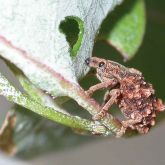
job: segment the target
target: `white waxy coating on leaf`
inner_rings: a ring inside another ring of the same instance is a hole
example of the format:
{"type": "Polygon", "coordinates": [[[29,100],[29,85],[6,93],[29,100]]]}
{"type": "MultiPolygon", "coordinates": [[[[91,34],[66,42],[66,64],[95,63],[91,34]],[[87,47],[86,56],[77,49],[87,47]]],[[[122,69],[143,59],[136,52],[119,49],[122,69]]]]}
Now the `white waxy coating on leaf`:
{"type": "MultiPolygon", "coordinates": [[[[42,63],[51,68],[55,71],[61,74],[67,80],[73,83],[77,84],[77,80],[81,77],[87,72],[87,68],[84,63],[84,60],[92,54],[92,50],[95,36],[98,30],[101,23],[108,13],[109,11],[113,10],[115,6],[119,4],[123,0],[90,0],[86,1],[80,0],[46,0],[30,0],[26,1],[22,0],[0,0],[0,36],[4,37],[9,41],[16,47],[27,52],[30,57],[42,63]],[[84,34],[81,45],[76,57],[73,60],[70,55],[70,48],[68,43],[67,43],[65,35],[59,31],[59,24],[68,16],[74,16],[80,18],[84,23],[84,34]]],[[[15,51],[14,51],[9,47],[0,42],[0,54],[5,58],[9,60],[18,66],[27,75],[30,80],[41,88],[50,92],[51,93],[59,95],[66,95],[66,92],[61,88],[61,84],[49,74],[36,66],[34,66],[32,62],[22,57],[15,51]]]]}
{"type": "MultiPolygon", "coordinates": [[[[10,97],[10,96],[14,97],[15,100],[20,99],[21,93],[21,92],[15,90],[15,88],[9,84],[9,83],[1,74],[0,72],[0,95],[2,95],[6,97],[10,97]]],[[[22,97],[21,101],[24,102],[25,101],[22,97]]]]}

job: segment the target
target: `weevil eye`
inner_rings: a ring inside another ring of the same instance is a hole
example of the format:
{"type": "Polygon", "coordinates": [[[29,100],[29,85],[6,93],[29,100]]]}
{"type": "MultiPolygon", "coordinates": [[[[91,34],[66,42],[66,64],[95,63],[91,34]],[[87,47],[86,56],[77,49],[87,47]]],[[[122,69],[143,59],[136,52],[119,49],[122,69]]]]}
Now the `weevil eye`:
{"type": "Polygon", "coordinates": [[[99,65],[99,67],[101,67],[105,65],[105,63],[104,62],[100,62],[99,65]]]}
{"type": "Polygon", "coordinates": [[[90,61],[90,58],[87,58],[85,61],[86,65],[89,65],[90,61]]]}

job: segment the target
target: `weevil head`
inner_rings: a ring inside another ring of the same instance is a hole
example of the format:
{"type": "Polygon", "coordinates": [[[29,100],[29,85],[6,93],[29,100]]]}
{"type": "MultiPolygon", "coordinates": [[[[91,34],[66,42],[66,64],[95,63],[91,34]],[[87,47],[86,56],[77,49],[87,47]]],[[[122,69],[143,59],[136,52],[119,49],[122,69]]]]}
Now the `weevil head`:
{"type": "Polygon", "coordinates": [[[95,57],[90,57],[92,58],[87,58],[85,61],[88,66],[91,67],[98,69],[100,69],[105,68],[106,64],[106,60],[104,59],[99,58],[95,57]]]}
{"type": "Polygon", "coordinates": [[[105,75],[107,64],[107,60],[95,57],[92,57],[85,60],[85,61],[88,66],[92,68],[95,68],[97,72],[97,76],[100,80],[102,76],[102,79],[105,75]]]}

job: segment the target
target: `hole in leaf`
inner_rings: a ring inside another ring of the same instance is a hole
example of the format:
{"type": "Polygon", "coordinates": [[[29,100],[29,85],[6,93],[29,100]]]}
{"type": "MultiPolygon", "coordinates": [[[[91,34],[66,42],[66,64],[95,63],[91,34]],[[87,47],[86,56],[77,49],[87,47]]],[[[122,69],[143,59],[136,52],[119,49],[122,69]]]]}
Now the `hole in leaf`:
{"type": "Polygon", "coordinates": [[[66,17],[64,21],[61,22],[59,27],[60,29],[60,33],[61,31],[64,35],[65,34],[67,42],[69,43],[71,50],[70,49],[71,57],[75,57],[76,56],[79,49],[81,45],[82,40],[84,31],[83,23],[81,19],[77,17],[69,16],[67,17],[66,17]]]}

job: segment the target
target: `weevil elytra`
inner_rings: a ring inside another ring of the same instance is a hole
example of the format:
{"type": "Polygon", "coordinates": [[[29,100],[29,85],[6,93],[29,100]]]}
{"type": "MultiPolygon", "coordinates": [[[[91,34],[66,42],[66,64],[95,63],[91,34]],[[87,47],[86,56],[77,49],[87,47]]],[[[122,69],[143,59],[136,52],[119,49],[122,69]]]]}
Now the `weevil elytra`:
{"type": "Polygon", "coordinates": [[[109,108],[114,104],[117,104],[119,107],[126,120],[121,122],[122,124],[122,128],[118,136],[122,135],[129,126],[132,129],[136,129],[140,133],[144,134],[148,132],[151,126],[155,125],[156,113],[165,110],[165,107],[160,99],[156,98],[154,89],[151,84],[146,82],[141,72],[133,68],[128,68],[120,64],[113,61],[103,59],[95,57],[90,58],[86,59],[86,63],[88,66],[96,69],[96,74],[97,78],[102,82],[91,87],[85,92],[89,95],[92,95],[96,90],[104,88],[108,89],[104,97],[104,101],[101,112],[94,117],[95,120],[98,120],[108,113],[109,108]]]}

